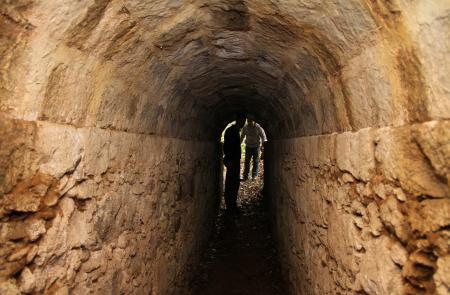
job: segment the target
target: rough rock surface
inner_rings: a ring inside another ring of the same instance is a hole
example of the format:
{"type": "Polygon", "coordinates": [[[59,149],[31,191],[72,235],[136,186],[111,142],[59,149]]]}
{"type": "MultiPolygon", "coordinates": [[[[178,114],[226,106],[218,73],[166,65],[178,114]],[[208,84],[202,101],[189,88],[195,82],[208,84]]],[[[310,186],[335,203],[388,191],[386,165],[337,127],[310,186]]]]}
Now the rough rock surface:
{"type": "Polygon", "coordinates": [[[272,194],[281,254],[294,294],[355,294],[449,293],[449,269],[450,92],[450,3],[445,0],[277,0],[114,0],[2,0],[0,4],[0,294],[38,293],[81,294],[89,293],[170,294],[181,291],[210,228],[216,210],[219,184],[218,135],[237,110],[248,110],[267,130],[273,146],[267,152],[267,183],[272,194]]]}
{"type": "Polygon", "coordinates": [[[285,267],[294,294],[310,294],[308,290],[313,290],[314,294],[435,294],[448,294],[448,275],[442,275],[448,267],[445,261],[449,255],[450,195],[446,178],[439,177],[426,153],[420,150],[416,135],[425,129],[436,137],[426,142],[438,148],[434,152],[434,156],[441,154],[448,158],[449,154],[448,143],[440,145],[441,138],[445,137],[450,125],[448,121],[434,122],[410,125],[412,126],[362,130],[357,132],[275,141],[271,143],[271,152],[270,189],[279,197],[273,198],[282,263],[285,267]],[[356,155],[347,151],[349,146],[359,147],[356,155]],[[277,192],[282,187],[282,193],[277,192]]]}
{"type": "MultiPolygon", "coordinates": [[[[11,188],[3,196],[0,203],[2,209],[0,237],[2,245],[0,277],[16,277],[19,290],[25,293],[62,292],[67,289],[76,294],[85,294],[92,292],[98,294],[141,294],[151,292],[157,294],[181,289],[191,266],[197,262],[190,254],[200,251],[207,233],[210,229],[217,204],[217,183],[210,180],[211,174],[218,170],[217,161],[208,161],[199,155],[217,154],[217,145],[213,143],[200,143],[92,128],[77,128],[42,122],[38,124],[27,123],[21,128],[34,131],[26,134],[40,145],[22,146],[28,153],[27,158],[32,160],[27,168],[35,174],[31,176],[24,175],[16,182],[6,184],[11,188]]],[[[12,138],[19,135],[15,133],[2,138],[12,138]]]]}

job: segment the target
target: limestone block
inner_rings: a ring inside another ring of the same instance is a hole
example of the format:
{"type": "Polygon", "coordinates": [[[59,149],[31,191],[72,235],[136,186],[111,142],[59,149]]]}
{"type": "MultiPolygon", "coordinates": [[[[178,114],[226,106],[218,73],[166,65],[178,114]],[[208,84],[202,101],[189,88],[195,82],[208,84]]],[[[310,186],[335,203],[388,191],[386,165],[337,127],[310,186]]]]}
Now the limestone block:
{"type": "Polygon", "coordinates": [[[370,243],[366,243],[366,251],[361,261],[359,273],[356,275],[356,279],[361,285],[364,291],[370,294],[404,294],[401,271],[398,267],[392,260],[389,253],[389,247],[392,242],[387,237],[383,236],[378,239],[372,240],[370,243]]]}
{"type": "Polygon", "coordinates": [[[348,173],[344,173],[342,177],[342,181],[345,183],[351,183],[355,181],[355,180],[352,175],[348,173]]]}
{"type": "Polygon", "coordinates": [[[81,200],[87,200],[92,198],[95,196],[96,192],[97,185],[93,183],[94,182],[90,180],[86,180],[78,184],[74,184],[73,187],[68,190],[66,195],[72,198],[75,198],[81,200]]]}
{"type": "Polygon", "coordinates": [[[406,262],[408,258],[408,253],[406,249],[399,243],[396,243],[394,242],[390,249],[390,256],[393,262],[398,265],[401,266],[405,265],[406,262]]]}
{"type": "Polygon", "coordinates": [[[386,200],[386,193],[387,195],[386,187],[383,183],[379,183],[373,186],[373,190],[378,197],[384,200],[385,198],[386,200]]]}
{"type": "Polygon", "coordinates": [[[414,138],[420,146],[421,150],[430,162],[434,172],[440,177],[446,179],[447,183],[450,183],[450,144],[448,138],[450,138],[450,121],[437,122],[439,121],[433,121],[420,125],[414,133],[414,138]]]}
{"type": "Polygon", "coordinates": [[[371,234],[376,237],[380,236],[383,228],[383,224],[382,224],[380,219],[380,215],[377,204],[375,202],[371,202],[367,207],[367,209],[369,220],[369,225],[371,234]]]}
{"type": "Polygon", "coordinates": [[[63,198],[60,202],[61,213],[57,215],[54,219],[52,223],[52,227],[49,228],[46,233],[41,239],[38,252],[35,261],[37,265],[41,266],[47,263],[50,258],[55,255],[61,255],[66,252],[69,246],[67,242],[68,234],[68,226],[72,215],[75,209],[75,205],[71,198],[63,198]]]}
{"type": "Polygon", "coordinates": [[[55,295],[68,295],[70,294],[70,290],[69,287],[65,286],[62,286],[55,291],[55,295]]]}
{"type": "Polygon", "coordinates": [[[29,251],[28,251],[26,259],[27,263],[28,263],[32,262],[36,255],[38,251],[38,246],[36,245],[32,245],[29,251]]]}
{"type": "Polygon", "coordinates": [[[7,259],[9,263],[10,262],[11,262],[19,260],[25,257],[26,256],[28,251],[29,251],[29,247],[22,247],[24,248],[15,249],[14,252],[9,255],[7,259]]]}
{"type": "Polygon", "coordinates": [[[118,240],[117,243],[117,247],[121,249],[125,249],[126,248],[128,243],[127,237],[128,236],[124,233],[120,235],[118,240]]]}
{"type": "Polygon", "coordinates": [[[37,212],[41,203],[41,198],[35,194],[31,192],[24,192],[20,194],[10,195],[6,196],[6,204],[7,202],[6,208],[7,210],[21,212],[37,212]]]}
{"type": "Polygon", "coordinates": [[[422,233],[434,232],[446,227],[450,224],[450,199],[446,198],[447,199],[431,199],[422,201],[417,207],[415,213],[412,212],[409,216],[409,220],[413,229],[418,231],[422,233]]]}
{"type": "Polygon", "coordinates": [[[20,287],[20,291],[24,293],[32,293],[36,287],[36,279],[33,274],[31,270],[27,267],[25,267],[22,271],[20,275],[19,281],[20,287]]]}
{"type": "Polygon", "coordinates": [[[393,191],[394,194],[399,201],[403,202],[407,200],[407,198],[405,194],[401,188],[394,188],[393,191]]]}
{"type": "Polygon", "coordinates": [[[89,273],[101,267],[103,257],[101,251],[95,251],[97,252],[92,252],[90,257],[89,260],[82,265],[82,271],[89,273]]]}
{"type": "Polygon", "coordinates": [[[11,222],[9,223],[2,223],[0,226],[0,237],[2,242],[5,242],[9,240],[19,240],[23,238],[27,237],[27,230],[25,224],[18,222],[11,222]]]}
{"type": "MultiPolygon", "coordinates": [[[[334,209],[328,211],[328,217],[330,221],[328,228],[325,233],[327,241],[326,245],[327,251],[330,251],[330,255],[334,257],[339,265],[339,267],[346,268],[351,268],[353,261],[353,246],[355,242],[359,242],[357,238],[357,231],[353,225],[353,217],[349,214],[343,214],[338,210],[334,209]],[[339,232],[339,228],[345,229],[339,232]]],[[[314,252],[314,245],[308,246],[308,251],[314,252]]]]}
{"type": "Polygon", "coordinates": [[[82,211],[75,210],[70,219],[70,223],[67,229],[67,242],[70,248],[75,248],[86,247],[89,249],[94,247],[97,243],[97,237],[95,234],[94,224],[92,222],[92,218],[95,214],[97,207],[93,202],[86,204],[82,211]]]}
{"type": "Polygon", "coordinates": [[[358,129],[371,126],[382,126],[389,122],[402,122],[403,113],[394,112],[395,106],[392,98],[393,88],[386,72],[388,67],[382,64],[383,60],[381,56],[384,49],[380,46],[372,46],[365,49],[362,53],[351,60],[344,70],[343,75],[346,85],[346,89],[352,97],[351,103],[349,105],[355,126],[358,129]],[[367,65],[367,60],[374,61],[367,65]]]}
{"type": "Polygon", "coordinates": [[[246,42],[248,38],[247,33],[237,32],[226,32],[216,35],[215,39],[212,44],[217,47],[216,53],[215,54],[219,57],[224,58],[241,59],[245,59],[249,58],[248,52],[248,48],[251,45],[246,42]]]}
{"type": "Polygon", "coordinates": [[[421,64],[421,71],[427,81],[428,86],[426,90],[427,97],[425,102],[426,108],[431,118],[449,118],[450,104],[448,99],[441,99],[448,96],[449,77],[447,71],[450,60],[448,57],[449,47],[448,42],[441,42],[438,44],[433,40],[443,40],[449,33],[449,28],[446,22],[446,16],[449,12],[449,3],[445,1],[432,2],[420,1],[413,5],[403,4],[405,26],[417,49],[417,54],[421,64]]]}
{"type": "Polygon", "coordinates": [[[398,129],[385,128],[379,129],[377,132],[375,155],[384,174],[391,180],[397,180],[401,182],[402,189],[416,196],[423,194],[439,198],[444,197],[449,195],[449,189],[448,185],[444,184],[435,173],[429,163],[429,161],[419,148],[413,141],[411,137],[411,132],[417,127],[409,128],[396,128],[398,129]]]}
{"type": "Polygon", "coordinates": [[[359,182],[357,183],[356,184],[356,190],[359,195],[367,197],[371,195],[372,195],[373,191],[370,183],[365,184],[360,182],[359,182]]]}
{"type": "Polygon", "coordinates": [[[387,229],[395,234],[401,241],[406,242],[411,234],[411,226],[408,220],[408,217],[403,214],[399,208],[399,204],[395,197],[389,196],[380,206],[380,217],[384,225],[387,229]]]}
{"type": "Polygon", "coordinates": [[[68,128],[64,126],[52,124],[44,124],[39,130],[37,137],[37,144],[45,156],[45,162],[40,165],[40,172],[50,175],[58,179],[67,173],[70,173],[74,171],[80,162],[82,157],[82,140],[80,136],[74,128],[68,128]]]}
{"type": "Polygon", "coordinates": [[[367,213],[366,207],[360,202],[356,200],[353,200],[351,204],[352,212],[356,215],[361,216],[365,216],[367,213]]]}
{"type": "Polygon", "coordinates": [[[28,237],[30,241],[34,241],[38,239],[41,236],[46,233],[45,222],[45,221],[41,219],[35,220],[31,219],[33,220],[26,221],[26,230],[28,237]]]}
{"type": "Polygon", "coordinates": [[[36,134],[36,124],[31,122],[24,122],[17,120],[13,120],[0,113],[0,136],[2,139],[0,142],[0,194],[4,194],[8,193],[22,180],[32,178],[37,169],[37,162],[39,158],[32,152],[36,134]]]}
{"type": "Polygon", "coordinates": [[[345,133],[341,134],[336,137],[336,152],[335,150],[337,165],[343,171],[348,172],[356,178],[368,182],[373,173],[375,168],[374,149],[373,138],[371,129],[366,129],[353,133],[345,133]]]}
{"type": "Polygon", "coordinates": [[[438,258],[437,263],[437,268],[436,272],[433,276],[434,279],[436,283],[436,294],[441,295],[448,294],[450,287],[450,280],[448,275],[450,272],[450,256],[448,255],[438,258]]]}
{"type": "Polygon", "coordinates": [[[76,60],[66,62],[61,62],[50,66],[44,96],[41,105],[41,111],[38,117],[42,120],[48,120],[60,123],[78,125],[85,120],[89,106],[89,100],[92,96],[94,91],[93,86],[95,79],[91,70],[92,64],[91,59],[81,63],[76,60]],[[80,80],[79,77],[85,77],[80,80]]]}
{"type": "Polygon", "coordinates": [[[10,295],[20,295],[22,294],[17,285],[15,281],[16,280],[9,279],[0,282],[0,292],[1,294],[10,295]]]}
{"type": "Polygon", "coordinates": [[[111,164],[110,161],[110,156],[109,147],[111,143],[111,135],[106,132],[102,132],[92,128],[82,130],[81,135],[84,145],[91,148],[85,150],[83,156],[83,161],[84,163],[81,169],[84,175],[101,175],[106,172],[106,171],[111,164]]]}

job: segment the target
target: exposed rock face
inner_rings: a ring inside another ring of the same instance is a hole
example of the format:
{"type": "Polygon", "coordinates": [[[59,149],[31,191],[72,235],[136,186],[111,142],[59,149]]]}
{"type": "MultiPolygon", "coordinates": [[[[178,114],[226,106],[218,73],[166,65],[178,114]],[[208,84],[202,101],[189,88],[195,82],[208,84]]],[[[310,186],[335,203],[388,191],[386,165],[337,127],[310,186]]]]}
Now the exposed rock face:
{"type": "MultiPolygon", "coordinates": [[[[279,198],[274,198],[277,219],[276,223],[284,262],[288,266],[294,294],[309,294],[306,290],[313,290],[315,294],[363,293],[372,294],[413,294],[425,292],[431,294],[436,292],[436,284],[448,286],[438,272],[437,261],[448,256],[450,211],[449,188],[444,178],[439,178],[426,154],[418,148],[420,140],[415,136],[426,129],[438,141],[447,135],[450,125],[447,121],[434,121],[410,126],[363,129],[354,133],[345,133],[276,141],[272,145],[271,171],[273,194],[278,193],[279,198]],[[277,188],[283,188],[283,192],[279,194],[277,188]],[[349,151],[349,147],[357,147],[349,151]]],[[[434,153],[448,155],[448,143],[441,145],[429,137],[428,143],[437,147],[434,153]]],[[[449,288],[441,287],[441,293],[445,295],[449,288]]]]}
{"type": "MultiPolygon", "coordinates": [[[[10,142],[14,142],[14,138],[29,138],[33,144],[23,143],[12,146],[9,151],[12,155],[18,150],[23,151],[29,166],[20,176],[4,184],[5,192],[1,200],[1,212],[2,224],[0,235],[2,245],[1,278],[16,277],[19,290],[25,293],[35,293],[70,290],[76,294],[99,293],[126,293],[144,294],[150,291],[158,294],[179,289],[195,259],[191,254],[199,252],[210,229],[217,204],[217,184],[213,173],[218,172],[218,163],[213,156],[218,152],[216,143],[201,143],[86,127],[80,128],[44,122],[34,123],[15,120],[14,134],[1,134],[10,142]],[[25,132],[19,134],[17,126],[25,132]]],[[[18,159],[11,167],[11,172],[21,168],[13,165],[22,163],[18,159]]]]}
{"type": "Polygon", "coordinates": [[[268,157],[268,183],[273,201],[282,259],[294,294],[361,294],[449,293],[449,267],[450,125],[450,43],[450,5],[447,0],[385,1],[347,0],[324,1],[312,0],[219,0],[209,1],[89,0],[77,1],[5,0],[0,5],[0,267],[0,294],[56,292],[60,294],[114,293],[137,294],[169,294],[182,292],[191,264],[195,263],[217,207],[219,178],[217,134],[237,110],[248,110],[265,126],[272,140],[268,157]]]}

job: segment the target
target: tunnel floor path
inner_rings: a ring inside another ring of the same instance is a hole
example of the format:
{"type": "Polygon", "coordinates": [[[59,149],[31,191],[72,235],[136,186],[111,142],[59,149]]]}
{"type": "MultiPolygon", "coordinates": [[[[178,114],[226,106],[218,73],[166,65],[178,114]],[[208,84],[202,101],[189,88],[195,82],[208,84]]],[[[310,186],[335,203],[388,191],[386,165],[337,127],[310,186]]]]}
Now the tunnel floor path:
{"type": "Polygon", "coordinates": [[[261,194],[262,182],[261,176],[257,179],[241,182],[239,193],[238,202],[241,214],[236,216],[228,216],[224,214],[224,209],[222,204],[216,223],[215,231],[200,267],[201,271],[194,281],[193,295],[232,295],[236,294],[261,295],[272,295],[285,294],[280,273],[275,245],[272,236],[269,216],[261,194]]]}

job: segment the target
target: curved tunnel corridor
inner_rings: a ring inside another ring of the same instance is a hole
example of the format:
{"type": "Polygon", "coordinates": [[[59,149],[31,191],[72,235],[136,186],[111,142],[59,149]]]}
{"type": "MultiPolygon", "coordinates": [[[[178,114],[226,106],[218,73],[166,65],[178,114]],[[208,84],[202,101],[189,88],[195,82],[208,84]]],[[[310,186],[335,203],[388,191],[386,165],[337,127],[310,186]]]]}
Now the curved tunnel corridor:
{"type": "Polygon", "coordinates": [[[333,0],[209,0],[83,0],[77,1],[6,0],[0,3],[0,294],[184,294],[213,226],[220,197],[219,134],[236,113],[244,110],[261,122],[270,137],[265,178],[281,264],[291,294],[450,294],[450,241],[450,43],[450,3],[445,0],[333,0]]]}

